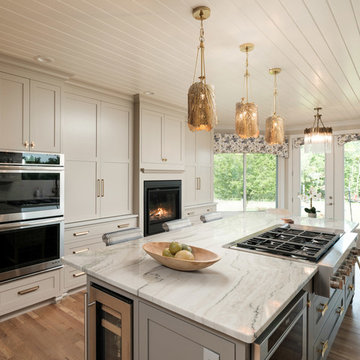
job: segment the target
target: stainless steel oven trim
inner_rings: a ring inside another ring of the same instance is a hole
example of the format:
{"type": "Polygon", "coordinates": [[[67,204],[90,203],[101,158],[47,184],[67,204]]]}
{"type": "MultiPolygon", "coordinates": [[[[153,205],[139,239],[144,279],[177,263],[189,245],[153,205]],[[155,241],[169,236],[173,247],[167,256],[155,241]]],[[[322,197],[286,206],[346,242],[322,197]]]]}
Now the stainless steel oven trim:
{"type": "Polygon", "coordinates": [[[41,219],[32,221],[11,223],[5,224],[0,224],[0,231],[21,229],[25,228],[29,228],[38,226],[55,224],[59,223],[60,227],[59,259],[52,260],[43,262],[36,264],[4,272],[0,272],[0,282],[2,283],[11,280],[16,280],[23,277],[31,274],[38,273],[43,271],[57,268],[62,267],[61,257],[64,256],[64,217],[57,217],[59,218],[45,219],[41,219]]]}
{"type": "Polygon", "coordinates": [[[303,292],[302,295],[298,295],[290,304],[290,308],[288,304],[288,307],[286,313],[281,313],[281,317],[274,320],[275,322],[274,324],[269,326],[253,344],[253,351],[252,360],[268,360],[278,348],[295,325],[300,318],[303,317],[303,344],[302,342],[303,359],[306,359],[307,334],[307,310],[306,306],[307,292],[303,292]],[[304,303],[302,309],[295,318],[288,326],[286,330],[279,339],[272,349],[268,350],[268,342],[269,338],[290,313],[300,302],[304,303]]]}
{"type": "Polygon", "coordinates": [[[25,167],[17,166],[11,167],[6,167],[0,166],[0,173],[28,173],[39,172],[37,173],[51,172],[60,173],[60,205],[59,209],[29,212],[18,213],[2,214],[0,216],[0,223],[14,221],[18,221],[32,219],[41,218],[45,218],[57,216],[62,216],[64,213],[64,200],[65,196],[64,194],[65,180],[65,176],[64,169],[59,167],[48,168],[43,167],[31,168],[29,169],[25,167]]]}

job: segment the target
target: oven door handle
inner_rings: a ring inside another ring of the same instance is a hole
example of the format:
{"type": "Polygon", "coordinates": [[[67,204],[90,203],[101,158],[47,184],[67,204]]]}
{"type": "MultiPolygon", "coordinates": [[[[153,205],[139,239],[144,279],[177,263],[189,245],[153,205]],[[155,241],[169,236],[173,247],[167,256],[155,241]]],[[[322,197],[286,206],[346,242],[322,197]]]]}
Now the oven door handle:
{"type": "Polygon", "coordinates": [[[63,172],[64,170],[64,166],[24,166],[7,166],[1,165],[0,168],[0,173],[13,173],[30,172],[34,173],[41,172],[63,172]]]}
{"type": "Polygon", "coordinates": [[[54,217],[56,218],[43,219],[27,221],[24,221],[12,223],[8,223],[0,224],[0,232],[9,230],[27,228],[38,226],[55,224],[64,221],[64,217],[54,217]]]}

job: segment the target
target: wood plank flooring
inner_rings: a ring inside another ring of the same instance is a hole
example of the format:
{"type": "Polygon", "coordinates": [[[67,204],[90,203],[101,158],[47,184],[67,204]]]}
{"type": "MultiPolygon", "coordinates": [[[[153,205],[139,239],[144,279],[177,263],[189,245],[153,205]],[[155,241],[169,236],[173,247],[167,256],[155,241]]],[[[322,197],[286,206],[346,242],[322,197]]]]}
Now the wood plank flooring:
{"type": "MultiPolygon", "coordinates": [[[[60,303],[47,306],[0,323],[0,360],[83,360],[84,352],[83,310],[84,312],[83,302],[84,292],[80,292],[63,299],[60,303]]],[[[348,311],[327,360],[360,360],[360,273],[357,269],[356,280],[356,291],[353,304],[348,311]]]]}

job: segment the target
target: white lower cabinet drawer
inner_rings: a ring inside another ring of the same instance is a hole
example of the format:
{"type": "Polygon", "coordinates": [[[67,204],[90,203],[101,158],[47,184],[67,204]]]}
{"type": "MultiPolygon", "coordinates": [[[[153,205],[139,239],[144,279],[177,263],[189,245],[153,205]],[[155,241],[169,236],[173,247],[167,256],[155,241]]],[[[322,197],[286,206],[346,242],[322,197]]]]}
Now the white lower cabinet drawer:
{"type": "Polygon", "coordinates": [[[66,290],[74,289],[80,287],[85,286],[86,284],[86,275],[84,271],[78,270],[66,265],[65,267],[64,265],[64,286],[66,290]]]}
{"type": "Polygon", "coordinates": [[[51,271],[7,283],[0,286],[0,316],[26,307],[49,299],[54,298],[60,295],[60,269],[51,271]]]}

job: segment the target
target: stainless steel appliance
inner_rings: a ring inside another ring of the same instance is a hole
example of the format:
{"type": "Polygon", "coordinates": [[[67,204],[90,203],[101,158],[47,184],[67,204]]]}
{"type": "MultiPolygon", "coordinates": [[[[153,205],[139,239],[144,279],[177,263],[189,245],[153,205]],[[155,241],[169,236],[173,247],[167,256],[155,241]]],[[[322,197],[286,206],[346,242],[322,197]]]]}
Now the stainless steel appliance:
{"type": "Polygon", "coordinates": [[[59,216],[63,216],[64,212],[64,158],[62,154],[47,154],[18,152],[0,151],[0,223],[14,221],[18,221],[59,216]]]}
{"type": "Polygon", "coordinates": [[[64,159],[62,154],[48,154],[0,151],[0,282],[11,280],[19,277],[62,266],[60,258],[63,254],[64,222],[63,216],[64,212],[64,159]]]}
{"type": "Polygon", "coordinates": [[[233,249],[254,252],[259,252],[266,255],[281,257],[289,257],[299,261],[307,261],[315,263],[319,266],[319,270],[314,279],[314,292],[319,295],[329,298],[336,289],[340,289],[344,286],[346,273],[350,273],[349,267],[355,265],[356,259],[351,250],[355,247],[357,235],[356,233],[346,233],[336,230],[326,230],[322,228],[290,224],[280,225],[282,224],[271,227],[245,237],[225,246],[233,249]]]}
{"type": "Polygon", "coordinates": [[[86,345],[86,350],[85,359],[95,360],[128,360],[132,359],[132,311],[133,301],[98,285],[92,283],[90,287],[89,296],[89,304],[87,301],[87,296],[85,296],[85,305],[88,310],[89,321],[85,325],[85,329],[88,333],[86,337],[89,341],[86,345]]]}
{"type": "Polygon", "coordinates": [[[255,342],[253,346],[253,360],[283,360],[287,359],[296,360],[303,360],[307,359],[307,310],[306,306],[307,302],[307,293],[302,290],[262,334],[255,342]]]}
{"type": "Polygon", "coordinates": [[[55,268],[63,266],[60,259],[63,254],[64,222],[62,217],[56,217],[54,218],[43,219],[6,223],[0,224],[0,282],[12,279],[30,274],[55,268]]]}

